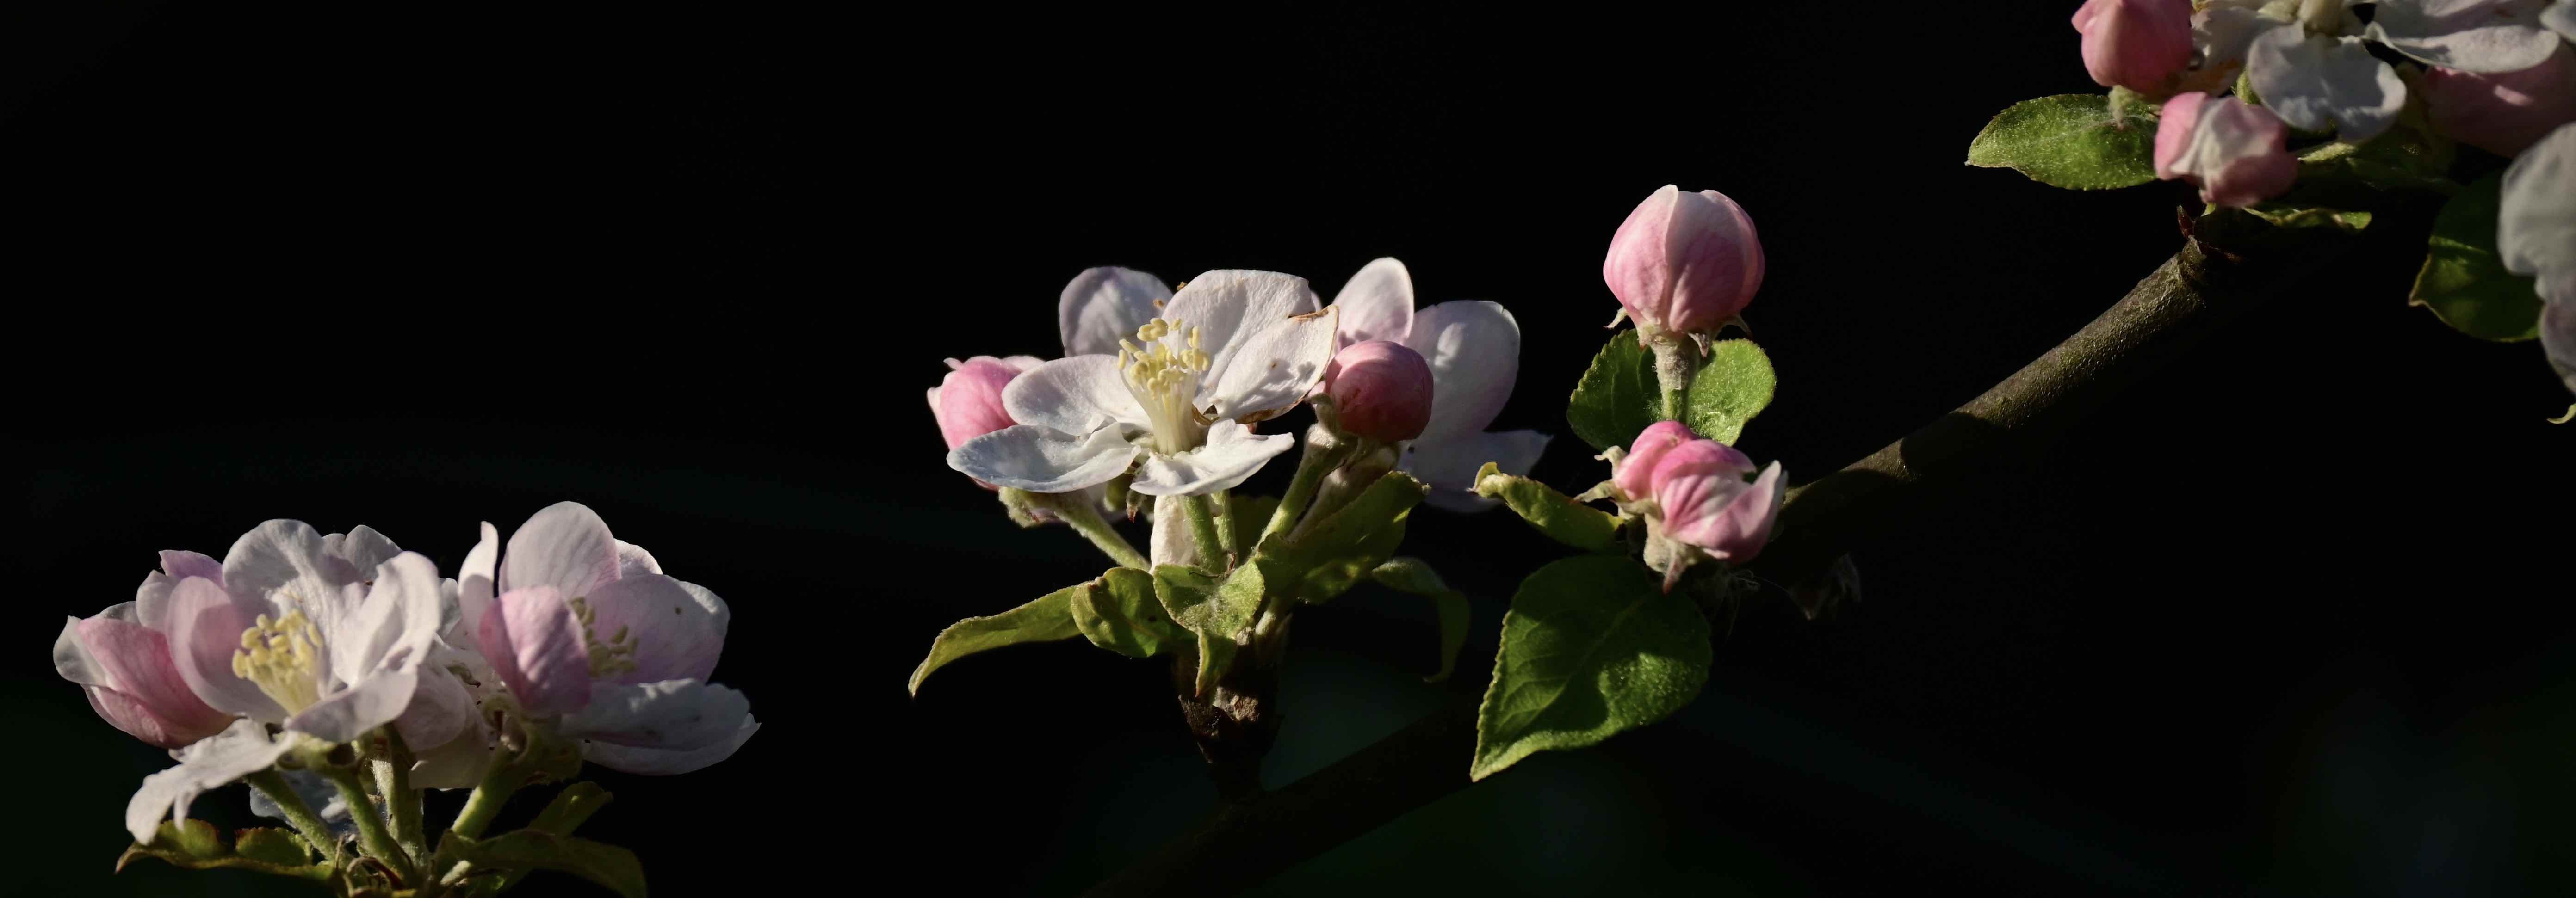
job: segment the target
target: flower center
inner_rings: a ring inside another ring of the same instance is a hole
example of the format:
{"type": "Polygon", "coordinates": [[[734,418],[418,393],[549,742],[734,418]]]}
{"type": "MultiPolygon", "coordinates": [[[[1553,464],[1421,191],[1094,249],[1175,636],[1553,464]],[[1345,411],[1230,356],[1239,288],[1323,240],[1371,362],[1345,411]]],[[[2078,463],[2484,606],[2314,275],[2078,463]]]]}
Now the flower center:
{"type": "Polygon", "coordinates": [[[291,715],[311,706],[319,697],[321,635],[299,609],[273,621],[267,614],[258,615],[253,626],[244,631],[232,665],[233,673],[255,685],[291,715]]]}
{"type": "Polygon", "coordinates": [[[636,645],[629,628],[622,625],[608,641],[599,639],[595,630],[597,616],[584,597],[574,597],[567,602],[582,627],[582,640],[588,652],[590,673],[594,679],[604,679],[618,674],[636,671],[637,667],[634,657],[636,645]]]}
{"type": "Polygon", "coordinates": [[[1129,390],[1146,412],[1157,452],[1175,454],[1196,448],[1204,442],[1207,424],[1191,406],[1201,377],[1210,368],[1211,358],[1200,349],[1199,328],[1182,326],[1179,322],[1155,317],[1136,332],[1136,341],[1120,340],[1119,366],[1129,390]]]}

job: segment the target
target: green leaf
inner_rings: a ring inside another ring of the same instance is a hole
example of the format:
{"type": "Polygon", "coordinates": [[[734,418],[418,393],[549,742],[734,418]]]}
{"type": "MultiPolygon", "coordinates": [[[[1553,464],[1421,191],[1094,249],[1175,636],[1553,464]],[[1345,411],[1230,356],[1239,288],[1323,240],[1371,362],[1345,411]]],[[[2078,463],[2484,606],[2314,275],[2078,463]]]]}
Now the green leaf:
{"type": "Polygon", "coordinates": [[[1156,595],[1153,575],[1131,568],[1114,568],[1102,575],[1100,588],[1076,594],[1070,607],[1076,626],[1094,645],[1132,658],[1146,659],[1178,650],[1193,643],[1190,633],[1173,623],[1156,595]]]}
{"type": "Polygon", "coordinates": [[[574,783],[559,792],[529,824],[527,828],[562,835],[569,835],[591,816],[613,800],[613,795],[595,783],[585,781],[574,783]]]}
{"type": "Polygon", "coordinates": [[[2357,233],[2366,229],[2373,219],[2373,213],[2368,211],[2352,211],[2323,207],[2303,207],[2275,202],[2268,202],[2242,209],[2247,213],[2279,227],[2290,228],[2315,227],[2330,227],[2357,233]]]}
{"type": "Polygon", "coordinates": [[[997,615],[964,619],[946,628],[936,637],[929,653],[908,680],[908,691],[917,695],[919,686],[933,671],[960,657],[987,650],[1015,644],[1068,639],[1080,634],[1071,614],[1072,596],[1095,587],[1096,581],[1059,590],[997,615]]]}
{"type": "Polygon", "coordinates": [[[1640,344],[1634,329],[1616,331],[1594,358],[1569,399],[1567,418],[1570,428],[1597,451],[1629,443],[1648,426],[1661,419],[1658,412],[1662,400],[1652,354],[1640,344]]]}
{"type": "Polygon", "coordinates": [[[2050,96],[2018,103],[1999,114],[1971,141],[1967,162],[1971,166],[2012,168],[2039,182],[2070,189],[2105,189],[2127,187],[2155,180],[2152,145],[2159,121],[2154,111],[2133,107],[2121,124],[2111,121],[2107,96],[2078,94],[2050,96]]]}
{"type": "Polygon", "coordinates": [[[1166,564],[1158,566],[1153,573],[1153,586],[1156,597],[1173,621],[1192,632],[1230,638],[1251,626],[1261,607],[1264,586],[1263,573],[1257,565],[1241,565],[1221,579],[1187,566],[1166,564]]]}
{"type": "Polygon", "coordinates": [[[559,871],[574,874],[609,889],[626,898],[645,898],[646,884],[640,861],[632,851],[621,847],[534,829],[522,829],[479,841],[465,838],[451,831],[443,839],[457,842],[456,857],[482,867],[559,871]]]}
{"type": "Polygon", "coordinates": [[[2518,341],[2536,338],[2542,304],[2535,290],[2535,278],[2516,276],[2505,270],[2496,248],[2500,200],[2501,173],[2495,173],[2470,184],[2445,204],[2435,219],[2424,264],[2413,287],[2410,304],[2427,307],[2446,324],[2468,335],[2494,341],[2518,341]]]}
{"type": "Polygon", "coordinates": [[[1429,487],[1405,472],[1392,470],[1367,486],[1357,497],[1315,525],[1295,534],[1275,535],[1258,546],[1254,559],[1271,579],[1273,593],[1311,603],[1320,603],[1341,595],[1392,554],[1401,545],[1409,512],[1427,494],[1429,487]]]}
{"type": "Polygon", "coordinates": [[[162,821],[150,845],[132,844],[116,861],[115,868],[118,872],[135,859],[148,857],[185,869],[237,869],[320,882],[328,881],[334,869],[330,863],[312,863],[313,856],[303,838],[289,831],[267,828],[242,829],[228,842],[216,828],[204,820],[162,821]]]}
{"type": "Polygon", "coordinates": [[[1210,695],[1216,683],[1230,667],[1238,645],[1228,637],[1207,632],[1197,633],[1197,668],[1194,680],[1194,695],[1202,698],[1210,695]]]}
{"type": "Polygon", "coordinates": [[[1769,405],[1775,388],[1775,374],[1764,350],[1748,339],[1729,339],[1715,342],[1695,374],[1686,397],[1684,423],[1701,436],[1732,445],[1737,441],[1746,423],[1769,405]]]}
{"type": "Polygon", "coordinates": [[[1475,492],[1482,496],[1501,499],[1513,512],[1542,533],[1571,547],[1590,552],[1608,552],[1618,549],[1618,518],[1593,506],[1577,502],[1543,483],[1528,478],[1500,473],[1497,465],[1489,462],[1479,469],[1474,485],[1475,492]]]}
{"type": "Polygon", "coordinates": [[[1392,589],[1429,598],[1433,602],[1439,625],[1440,639],[1440,663],[1437,672],[1425,678],[1426,682],[1443,682],[1451,676],[1459,653],[1462,649],[1470,627],[1470,606],[1465,594],[1450,589],[1428,564],[1416,558],[1393,558],[1371,570],[1371,577],[1379,583],[1392,589]]]}
{"type": "Polygon", "coordinates": [[[1705,683],[1711,664],[1710,630],[1705,618],[1686,596],[1663,594],[1654,575],[1624,556],[1593,555],[1562,559],[1540,568],[1522,583],[1505,618],[1493,679],[1480,710],[1471,779],[1482,779],[1537,751],[1588,747],[1614,734],[1659,720],[1691,701],[1705,683]]]}

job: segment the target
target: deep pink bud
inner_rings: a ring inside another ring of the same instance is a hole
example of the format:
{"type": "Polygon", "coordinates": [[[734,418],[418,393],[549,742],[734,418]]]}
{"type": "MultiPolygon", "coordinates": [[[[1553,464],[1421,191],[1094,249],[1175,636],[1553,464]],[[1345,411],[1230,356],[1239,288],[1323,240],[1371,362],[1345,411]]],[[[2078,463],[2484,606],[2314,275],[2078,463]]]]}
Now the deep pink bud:
{"type": "Polygon", "coordinates": [[[2090,0],[2073,16],[2072,23],[2081,34],[2081,54],[2089,74],[2099,85],[2124,87],[2155,99],[2169,94],[2190,62],[2193,48],[2191,0],[2090,0]]]}
{"type": "Polygon", "coordinates": [[[2541,64],[2523,70],[2491,74],[2476,74],[2436,66],[2429,69],[2419,81],[2432,125],[2457,140],[2506,157],[2516,156],[2559,126],[2576,120],[2576,51],[2563,41],[2541,64]]]}
{"type": "Polygon", "coordinates": [[[953,359],[947,361],[952,370],[943,379],[940,387],[929,389],[929,402],[947,447],[952,450],[973,438],[1012,426],[1013,422],[1002,402],[1002,389],[1027,367],[1008,360],[978,356],[961,363],[953,359]]]}
{"type": "Polygon", "coordinates": [[[1696,440],[1668,450],[1652,475],[1654,494],[1663,516],[1665,537],[1697,547],[1714,558],[1739,562],[1756,556],[1765,543],[1785,495],[1781,469],[1776,461],[1750,484],[1742,476],[1754,469],[1745,455],[1714,440],[1696,440]]]}
{"type": "Polygon", "coordinates": [[[2155,166],[2159,179],[2183,179],[2201,187],[2205,202],[2234,207],[2250,206],[2285,192],[2297,176],[2297,160],[2285,150],[2286,126],[2271,111],[2236,100],[2200,93],[2184,93],[2164,104],[2155,142],[2155,166]]]}
{"type": "Polygon", "coordinates": [[[1632,502],[1650,497],[1652,493],[1652,475],[1656,466],[1671,449],[1699,438],[1685,426],[1678,421],[1659,421],[1643,430],[1632,442],[1614,468],[1612,478],[1614,485],[1632,502]]]}
{"type": "Polygon", "coordinates": [[[1615,233],[1603,267],[1604,281],[1638,325],[1676,332],[1710,332],[1738,314],[1751,301],[1763,281],[1764,255],[1753,223],[1740,206],[1718,191],[1683,192],[1667,184],[1635,208],[1615,233]]]}
{"type": "Polygon", "coordinates": [[[1325,391],[1333,400],[1341,429],[1364,438],[1390,443],[1419,437],[1427,424],[1432,410],[1434,383],[1428,363],[1417,351],[1391,341],[1369,340],[1348,345],[1335,354],[1325,376],[1325,391]]]}

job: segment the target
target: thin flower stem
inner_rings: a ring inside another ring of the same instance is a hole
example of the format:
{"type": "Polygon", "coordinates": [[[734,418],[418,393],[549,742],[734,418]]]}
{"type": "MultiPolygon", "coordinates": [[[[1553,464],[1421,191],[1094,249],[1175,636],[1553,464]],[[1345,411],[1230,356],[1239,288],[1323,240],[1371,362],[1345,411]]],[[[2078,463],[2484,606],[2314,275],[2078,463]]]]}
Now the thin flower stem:
{"type": "Polygon", "coordinates": [[[1220,564],[1230,561],[1231,557],[1218,533],[1210,507],[1212,503],[1206,495],[1189,495],[1180,497],[1202,565],[1214,569],[1220,569],[1220,564]]]}
{"type": "Polygon", "coordinates": [[[249,784],[279,806],[286,819],[314,849],[335,864],[340,860],[339,840],[332,833],[328,825],[310,807],[276,769],[267,769],[244,778],[249,784]]]}
{"type": "Polygon", "coordinates": [[[1686,408],[1687,394],[1698,364],[1696,343],[1688,335],[1664,335],[1646,341],[1655,358],[1655,369],[1662,398],[1662,417],[1667,420],[1683,421],[1686,408]]]}
{"type": "Polygon", "coordinates": [[[373,759],[378,779],[378,790],[385,797],[392,837],[416,863],[426,863],[429,857],[424,829],[421,793],[411,788],[410,771],[414,759],[400,735],[390,726],[383,730],[389,749],[387,757],[373,759]]]}
{"type": "Polygon", "coordinates": [[[1289,531],[1299,519],[1303,511],[1312,501],[1323,479],[1347,457],[1350,447],[1348,437],[1341,443],[1319,449],[1310,435],[1304,454],[1288,488],[1263,531],[1263,538],[1289,531]]]}
{"type": "Polygon", "coordinates": [[[1222,548],[1228,556],[1239,556],[1238,522],[1236,518],[1236,510],[1232,501],[1230,490],[1218,490],[1212,497],[1215,517],[1219,523],[1217,534],[1222,548]]]}
{"type": "Polygon", "coordinates": [[[469,795],[464,806],[449,827],[450,832],[469,839],[479,839],[509,799],[520,787],[527,774],[513,764],[496,759],[481,782],[469,795]]]}
{"type": "Polygon", "coordinates": [[[316,771],[338,790],[357,828],[363,852],[385,863],[405,882],[414,881],[414,869],[409,857],[391,837],[376,805],[353,769],[322,764],[316,771]]]}
{"type": "Polygon", "coordinates": [[[1054,502],[1047,507],[1075,531],[1087,539],[1119,565],[1132,568],[1150,570],[1148,560],[1113,528],[1086,497],[1074,493],[1054,502]]]}

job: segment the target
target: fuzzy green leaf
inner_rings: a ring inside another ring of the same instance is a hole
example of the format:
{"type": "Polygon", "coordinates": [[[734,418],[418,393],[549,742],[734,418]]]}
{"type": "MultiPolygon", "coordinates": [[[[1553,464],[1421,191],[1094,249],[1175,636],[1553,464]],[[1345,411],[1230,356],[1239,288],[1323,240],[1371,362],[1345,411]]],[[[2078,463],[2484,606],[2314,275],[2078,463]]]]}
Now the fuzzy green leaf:
{"type": "Polygon", "coordinates": [[[1390,471],[1361,491],[1359,495],[1315,525],[1294,534],[1280,534],[1263,541],[1254,558],[1264,569],[1276,594],[1316,604],[1341,595],[1400,547],[1410,510],[1427,495],[1428,486],[1403,471],[1390,471]]]}
{"type": "Polygon", "coordinates": [[[328,881],[334,869],[330,863],[311,863],[313,856],[303,838],[289,831],[266,828],[242,829],[230,840],[205,820],[162,821],[150,845],[133,844],[116,860],[115,869],[119,871],[136,858],[150,857],[184,869],[237,869],[320,882],[328,881]]]}
{"type": "Polygon", "coordinates": [[[1096,581],[1065,588],[996,615],[964,619],[943,630],[935,639],[928,656],[919,664],[908,681],[908,691],[917,695],[919,686],[932,672],[952,661],[970,654],[1016,644],[1067,639],[1081,634],[1071,614],[1071,601],[1074,595],[1096,587],[1096,581]]]}
{"type": "Polygon", "coordinates": [[[1571,547],[1589,552],[1608,552],[1618,549],[1618,519],[1608,512],[1576,501],[1541,482],[1524,477],[1502,474],[1496,464],[1490,462],[1479,469],[1473,488],[1478,495],[1502,500],[1512,511],[1540,532],[1571,547]]]}
{"type": "Polygon", "coordinates": [[[1712,660],[1708,622],[1686,596],[1664,594],[1654,575],[1624,556],[1594,555],[1562,559],[1544,566],[1523,581],[1506,616],[1493,679],[1480,710],[1471,778],[1480,780],[1537,751],[1579,748],[1664,718],[1693,699],[1706,681],[1712,660]]]}
{"type": "Polygon", "coordinates": [[[1102,575],[1100,588],[1075,595],[1070,608],[1075,624],[1094,645],[1132,658],[1145,659],[1175,651],[1192,643],[1190,634],[1172,621],[1157,596],[1152,575],[1131,568],[1114,568],[1102,575]]]}
{"type": "Polygon", "coordinates": [[[2500,203],[2501,174],[2491,174],[2467,186],[2446,203],[2436,217],[2428,244],[2427,258],[2414,285],[2410,304],[2428,307],[2444,323],[2464,333],[2487,340],[2516,341],[2536,338],[2542,304],[2535,290],[2535,279],[2506,272],[2496,248],[2500,203]]]}
{"type": "Polygon", "coordinates": [[[1264,587],[1263,573],[1257,565],[1242,564],[1221,579],[1185,565],[1159,565],[1152,574],[1156,599],[1176,623],[1192,632],[1231,638],[1251,625],[1260,610],[1264,587]]]}
{"type": "Polygon", "coordinates": [[[1658,412],[1662,400],[1652,354],[1641,345],[1633,328],[1615,332],[1594,358],[1569,399],[1567,418],[1570,428],[1597,451],[1627,444],[1648,426],[1661,419],[1658,412]]]}
{"type": "Polygon", "coordinates": [[[2122,123],[2112,122],[2107,96],[2082,94],[2043,97],[2013,105],[1992,119],[1970,143],[1967,165],[2012,168],[2039,182],[2070,189],[2107,189],[2133,186],[2154,180],[2153,143],[2159,121],[2154,111],[2133,106],[2122,123]]]}
{"type": "Polygon", "coordinates": [[[450,831],[443,838],[458,843],[454,855],[479,867],[531,870],[550,870],[574,874],[609,889],[626,898],[645,898],[646,884],[640,861],[632,851],[618,846],[532,829],[523,829],[480,840],[470,840],[450,831]]]}
{"type": "Polygon", "coordinates": [[[1776,378],[1766,352],[1747,338],[1716,341],[1694,375],[1686,399],[1684,423],[1701,436],[1732,445],[1738,440],[1746,423],[1766,408],[1773,396],[1776,378]]]}

